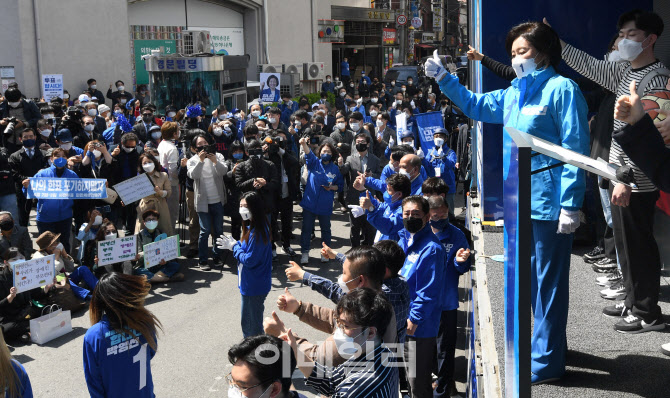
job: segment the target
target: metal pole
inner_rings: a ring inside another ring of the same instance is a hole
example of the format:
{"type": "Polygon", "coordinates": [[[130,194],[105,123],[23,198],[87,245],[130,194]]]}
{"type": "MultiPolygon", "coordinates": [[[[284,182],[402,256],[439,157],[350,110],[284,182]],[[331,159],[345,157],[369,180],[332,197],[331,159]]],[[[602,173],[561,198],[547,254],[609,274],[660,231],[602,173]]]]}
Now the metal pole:
{"type": "MultiPolygon", "coordinates": [[[[400,64],[405,64],[406,60],[407,36],[407,34],[405,30],[406,24],[398,27],[398,31],[399,43],[400,46],[399,51],[399,56],[401,61],[400,64]]],[[[400,3],[399,13],[406,15],[405,11],[406,7],[406,0],[401,0],[400,3]]]]}
{"type": "Polygon", "coordinates": [[[185,30],[188,30],[188,17],[187,4],[187,0],[184,0],[185,18],[185,30]]]}
{"type": "Polygon", "coordinates": [[[33,0],[33,10],[35,30],[36,61],[37,61],[38,89],[40,93],[40,97],[45,96],[41,89],[42,85],[42,70],[41,47],[41,39],[39,25],[39,18],[37,5],[37,1],[33,0]]]}

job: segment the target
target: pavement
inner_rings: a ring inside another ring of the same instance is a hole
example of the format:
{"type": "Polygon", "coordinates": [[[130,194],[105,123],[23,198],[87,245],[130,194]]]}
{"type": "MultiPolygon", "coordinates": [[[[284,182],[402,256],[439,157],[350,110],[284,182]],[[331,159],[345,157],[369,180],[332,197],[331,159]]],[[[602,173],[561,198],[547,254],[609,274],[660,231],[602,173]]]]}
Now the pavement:
{"type": "MultiPolygon", "coordinates": [[[[573,246],[570,274],[570,302],[567,329],[568,351],[566,359],[567,369],[565,376],[558,383],[532,386],[532,398],[579,397],[607,398],[640,397],[653,398],[670,396],[670,358],[660,352],[660,345],[670,342],[670,326],[664,330],[631,335],[616,332],[612,327],[616,321],[601,314],[602,308],[615,302],[600,298],[599,290],[603,289],[595,284],[595,278],[605,274],[596,274],[581,257],[593,247],[573,246]]],[[[501,370],[501,379],[504,383],[504,277],[504,264],[487,258],[487,276],[495,333],[496,346],[501,370]]],[[[666,269],[661,280],[660,305],[665,316],[665,323],[670,322],[670,271],[666,269]]],[[[487,255],[503,254],[503,234],[501,228],[499,233],[485,232],[484,239],[487,255]]]]}
{"type": "MultiPolygon", "coordinates": [[[[159,335],[157,353],[151,363],[155,394],[160,397],[195,397],[226,396],[228,387],[224,378],[232,369],[227,357],[228,348],[242,340],[240,321],[240,295],[237,286],[237,267],[230,255],[223,269],[204,271],[198,269],[196,260],[183,258],[179,260],[186,278],[182,283],[155,285],[146,300],[147,308],[155,314],[162,324],[162,331],[159,335]]],[[[88,397],[82,362],[83,337],[90,325],[88,309],[72,314],[72,332],[44,345],[13,346],[12,356],[24,365],[30,378],[35,396],[88,397]]],[[[324,306],[334,307],[333,303],[309,288],[287,280],[284,271],[290,258],[280,253],[278,262],[274,262],[272,289],[266,298],[264,316],[270,316],[272,310],[276,310],[276,300],[286,287],[300,300],[312,302],[324,306]]],[[[317,221],[316,239],[312,241],[309,264],[304,269],[333,280],[341,273],[341,266],[334,260],[324,264],[319,262],[320,233],[317,221]]],[[[336,209],[332,216],[333,249],[345,253],[349,248],[348,216],[336,209]]],[[[459,391],[463,392],[467,365],[463,355],[465,314],[459,310],[459,331],[455,377],[459,391]]],[[[326,335],[302,323],[294,315],[278,312],[279,317],[298,334],[313,342],[323,340],[326,335]]],[[[304,386],[302,374],[296,371],[293,378],[296,389],[310,398],[318,396],[304,386]]],[[[291,246],[299,253],[300,219],[296,213],[294,219],[295,235],[291,246]]],[[[33,216],[30,231],[36,237],[37,233],[33,216]]],[[[224,232],[229,233],[229,219],[224,222],[224,232]]],[[[297,255],[293,260],[300,261],[297,255]]]]}

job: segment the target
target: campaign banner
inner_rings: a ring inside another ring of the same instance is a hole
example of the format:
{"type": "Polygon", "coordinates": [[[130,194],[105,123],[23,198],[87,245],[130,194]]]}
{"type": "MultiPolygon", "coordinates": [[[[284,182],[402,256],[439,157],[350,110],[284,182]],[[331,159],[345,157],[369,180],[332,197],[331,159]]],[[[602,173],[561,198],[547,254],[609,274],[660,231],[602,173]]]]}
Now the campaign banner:
{"type": "Polygon", "coordinates": [[[53,97],[63,98],[63,74],[42,74],[42,89],[43,97],[48,103],[53,97]]]}
{"type": "Polygon", "coordinates": [[[18,293],[24,292],[42,286],[52,283],[55,276],[55,255],[51,255],[29,260],[19,263],[13,264],[12,268],[14,280],[14,287],[16,287],[18,293]]]}
{"type": "Polygon", "coordinates": [[[109,240],[98,241],[97,245],[98,265],[100,267],[125,261],[134,260],[137,254],[136,239],[135,235],[128,236],[109,240]]]}
{"type": "Polygon", "coordinates": [[[426,156],[430,150],[434,148],[433,135],[435,130],[439,128],[444,128],[444,121],[441,112],[429,112],[415,115],[417,125],[422,148],[426,156]]]}
{"type": "Polygon", "coordinates": [[[33,177],[29,179],[29,184],[26,197],[29,199],[103,199],[107,198],[106,179],[100,179],[58,178],[33,177]]]}
{"type": "Polygon", "coordinates": [[[407,118],[404,112],[399,112],[396,116],[396,128],[397,138],[396,142],[398,146],[402,143],[401,138],[407,129],[407,118]]]}
{"type": "Polygon", "coordinates": [[[259,99],[261,103],[265,103],[280,102],[280,73],[260,73],[260,95],[259,99]]]}
{"type": "Polygon", "coordinates": [[[144,264],[146,268],[149,268],[159,264],[163,260],[167,261],[178,258],[180,255],[179,235],[175,235],[168,238],[144,245],[143,249],[144,255],[144,264]]]}
{"type": "Polygon", "coordinates": [[[124,204],[127,205],[131,204],[146,197],[156,193],[154,185],[146,174],[142,173],[137,176],[124,181],[113,186],[113,188],[119,195],[124,204]]]}

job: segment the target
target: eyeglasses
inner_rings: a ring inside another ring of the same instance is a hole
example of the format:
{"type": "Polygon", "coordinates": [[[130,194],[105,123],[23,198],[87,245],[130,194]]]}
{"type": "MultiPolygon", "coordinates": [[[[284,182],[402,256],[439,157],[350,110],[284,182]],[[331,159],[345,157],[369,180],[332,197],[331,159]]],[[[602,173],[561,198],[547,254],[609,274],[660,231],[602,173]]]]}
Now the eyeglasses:
{"type": "Polygon", "coordinates": [[[85,125],[95,125],[95,123],[93,122],[89,122],[85,123],[85,125]]]}
{"type": "MultiPolygon", "coordinates": [[[[346,332],[350,332],[359,329],[364,329],[366,328],[361,326],[353,327],[348,327],[344,325],[340,319],[337,319],[336,321],[337,327],[346,332]]],[[[361,333],[363,332],[362,330],[361,333]]],[[[355,336],[356,337],[359,335],[355,336]]]]}
{"type": "Polygon", "coordinates": [[[265,382],[261,382],[253,386],[245,388],[244,389],[237,385],[233,379],[232,378],[232,373],[228,373],[225,377],[225,379],[228,383],[229,385],[237,390],[241,393],[243,393],[249,390],[262,385],[269,381],[271,380],[269,380],[265,382]]]}

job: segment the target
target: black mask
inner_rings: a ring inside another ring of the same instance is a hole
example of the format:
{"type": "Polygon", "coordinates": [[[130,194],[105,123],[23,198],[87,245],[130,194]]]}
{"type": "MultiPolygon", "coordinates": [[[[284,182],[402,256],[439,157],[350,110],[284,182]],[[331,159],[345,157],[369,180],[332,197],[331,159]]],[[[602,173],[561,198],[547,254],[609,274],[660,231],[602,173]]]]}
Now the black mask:
{"type": "Polygon", "coordinates": [[[411,233],[416,233],[420,231],[423,227],[423,220],[420,218],[412,217],[408,217],[410,218],[403,218],[403,224],[406,230],[411,233]]]}
{"type": "Polygon", "coordinates": [[[357,143],[356,146],[356,150],[359,152],[363,152],[367,150],[367,143],[357,143]]]}
{"type": "Polygon", "coordinates": [[[2,222],[0,222],[0,230],[4,231],[8,231],[13,229],[14,227],[14,221],[12,220],[6,220],[2,222]]]}
{"type": "Polygon", "coordinates": [[[153,117],[154,116],[143,116],[142,118],[145,123],[148,123],[152,121],[153,117]]]}

